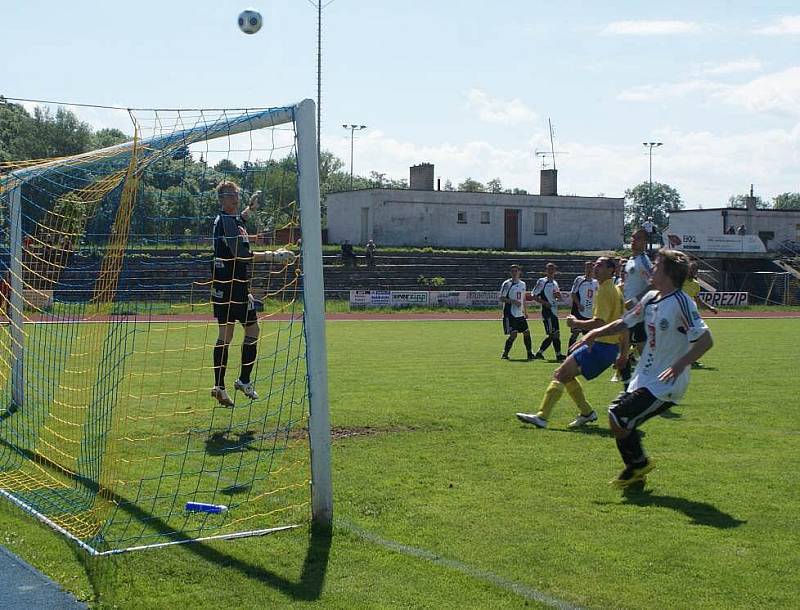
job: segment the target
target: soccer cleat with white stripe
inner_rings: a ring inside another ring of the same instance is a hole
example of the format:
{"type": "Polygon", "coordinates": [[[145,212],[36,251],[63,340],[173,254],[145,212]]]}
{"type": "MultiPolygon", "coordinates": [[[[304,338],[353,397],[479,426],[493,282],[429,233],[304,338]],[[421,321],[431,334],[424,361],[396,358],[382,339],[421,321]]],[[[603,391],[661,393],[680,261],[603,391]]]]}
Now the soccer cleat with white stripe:
{"type": "Polygon", "coordinates": [[[256,391],[252,382],[245,383],[238,379],[237,379],[234,384],[235,389],[240,391],[252,400],[257,400],[259,397],[256,391]]]}
{"type": "Polygon", "coordinates": [[[521,421],[525,423],[529,423],[534,425],[540,428],[547,428],[547,420],[543,418],[536,414],[516,413],[516,417],[521,421]]]}
{"type": "Polygon", "coordinates": [[[217,400],[221,405],[228,407],[234,406],[234,402],[232,401],[227,393],[225,388],[220,386],[214,386],[211,390],[211,396],[217,400]]]}
{"type": "Polygon", "coordinates": [[[588,423],[592,422],[596,422],[598,418],[596,413],[593,409],[589,414],[585,415],[579,414],[576,419],[569,423],[569,427],[574,428],[583,426],[588,423]]]}

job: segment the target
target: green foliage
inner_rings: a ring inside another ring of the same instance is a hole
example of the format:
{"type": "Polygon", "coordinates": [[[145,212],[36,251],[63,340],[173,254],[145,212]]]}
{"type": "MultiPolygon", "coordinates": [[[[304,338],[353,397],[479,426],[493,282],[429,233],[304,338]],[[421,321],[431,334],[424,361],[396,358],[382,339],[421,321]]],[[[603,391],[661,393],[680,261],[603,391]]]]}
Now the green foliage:
{"type": "Polygon", "coordinates": [[[775,209],[800,209],[800,192],[786,192],[776,196],[773,201],[775,209]]]}
{"type": "MultiPolygon", "coordinates": [[[[741,209],[746,208],[746,203],[748,196],[747,194],[740,194],[738,195],[730,195],[728,202],[728,207],[741,209]]],[[[771,207],[769,202],[764,200],[761,196],[755,196],[756,204],[756,209],[768,209],[771,207]]]]}
{"type": "Polygon", "coordinates": [[[429,278],[421,274],[417,279],[417,283],[421,286],[432,287],[444,287],[446,284],[446,278],[440,276],[436,276],[429,278]]]}
{"type": "Polygon", "coordinates": [[[457,189],[458,191],[467,192],[486,192],[486,186],[480,182],[479,182],[469,177],[462,182],[458,184],[457,189]]]}
{"type": "Polygon", "coordinates": [[[652,182],[652,190],[649,182],[645,182],[625,191],[625,231],[626,239],[651,216],[655,225],[660,228],[667,227],[669,213],[684,208],[681,197],[677,190],[667,184],[656,182],[652,182]]]}

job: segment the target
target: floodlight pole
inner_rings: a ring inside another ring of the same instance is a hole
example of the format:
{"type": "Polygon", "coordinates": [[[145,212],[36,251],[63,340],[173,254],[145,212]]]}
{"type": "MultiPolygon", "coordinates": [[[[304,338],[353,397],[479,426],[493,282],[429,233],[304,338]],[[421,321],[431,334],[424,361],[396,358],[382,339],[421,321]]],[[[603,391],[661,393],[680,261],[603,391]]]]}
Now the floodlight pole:
{"type": "Polygon", "coordinates": [[[649,213],[652,214],[653,213],[652,190],[652,158],[653,148],[661,147],[664,144],[661,142],[643,142],[644,147],[648,148],[649,156],[649,178],[648,199],[649,213]]]}
{"type": "Polygon", "coordinates": [[[325,337],[324,288],[322,257],[319,178],[318,156],[316,157],[314,114],[315,106],[312,100],[306,99],[296,107],[295,114],[297,129],[298,169],[298,189],[302,234],[302,254],[304,318],[304,325],[309,393],[309,430],[311,457],[312,499],[312,519],[315,524],[328,528],[332,526],[333,512],[332,491],[330,419],[328,406],[327,355],[325,337]]]}
{"type": "Polygon", "coordinates": [[[364,125],[349,124],[344,124],[341,126],[345,129],[349,129],[351,133],[351,147],[350,170],[350,185],[349,187],[352,192],[353,189],[353,178],[354,174],[353,170],[354,164],[354,132],[362,130],[368,127],[364,125]]]}

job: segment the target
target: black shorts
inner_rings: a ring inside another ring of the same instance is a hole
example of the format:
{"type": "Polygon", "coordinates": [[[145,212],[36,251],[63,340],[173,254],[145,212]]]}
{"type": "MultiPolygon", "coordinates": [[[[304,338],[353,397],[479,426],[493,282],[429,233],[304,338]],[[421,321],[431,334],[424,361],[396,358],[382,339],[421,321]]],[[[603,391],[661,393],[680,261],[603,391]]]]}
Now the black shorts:
{"type": "Polygon", "coordinates": [[[257,321],[257,314],[253,303],[249,298],[242,302],[213,303],[214,316],[219,324],[239,322],[245,325],[247,325],[257,321]]]}
{"type": "Polygon", "coordinates": [[[503,326],[504,334],[508,335],[512,332],[524,332],[529,330],[527,319],[524,317],[503,316],[503,326]]]}
{"type": "Polygon", "coordinates": [[[560,333],[560,329],[559,320],[556,314],[550,308],[542,309],[542,315],[545,332],[548,336],[560,333]]]}
{"type": "Polygon", "coordinates": [[[647,388],[639,388],[631,392],[622,392],[612,403],[608,410],[610,416],[620,428],[633,430],[645,421],[669,409],[675,403],[658,400],[647,388]]]}
{"type": "Polygon", "coordinates": [[[644,343],[647,339],[644,322],[640,322],[634,326],[629,329],[630,335],[630,340],[631,344],[644,343]]]}

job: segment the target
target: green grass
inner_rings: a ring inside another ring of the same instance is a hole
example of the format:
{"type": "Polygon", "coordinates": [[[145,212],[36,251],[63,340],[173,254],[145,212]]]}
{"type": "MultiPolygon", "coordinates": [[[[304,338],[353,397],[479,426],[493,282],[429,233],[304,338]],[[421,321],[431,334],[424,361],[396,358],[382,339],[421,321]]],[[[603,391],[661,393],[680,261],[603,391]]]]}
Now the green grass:
{"type": "MultiPolygon", "coordinates": [[[[331,608],[389,607],[466,608],[539,606],[511,589],[510,582],[580,606],[639,608],[786,608],[797,607],[800,588],[798,450],[796,364],[800,356],[797,320],[718,320],[708,317],[717,345],[703,360],[707,368],[693,372],[690,390],[672,418],[656,418],[644,424],[644,445],[660,466],[650,476],[645,492],[623,496],[606,485],[622,466],[605,423],[580,433],[565,428],[575,411],[565,396],[546,430],[531,429],[516,422],[514,411],[534,409],[556,365],[551,362],[500,361],[502,339],[496,322],[405,322],[329,323],[328,330],[332,421],[335,429],[370,433],[336,439],[333,446],[336,525],[330,539],[307,528],[264,538],[180,547],[95,560],[9,504],[0,502],[0,542],[89,602],[108,607],[276,607],[295,600],[331,608]],[[389,548],[378,540],[407,545],[389,548]]],[[[606,375],[585,385],[590,402],[603,410],[619,389],[606,375]]],[[[515,345],[512,357],[522,357],[523,345],[515,345]]]]}

